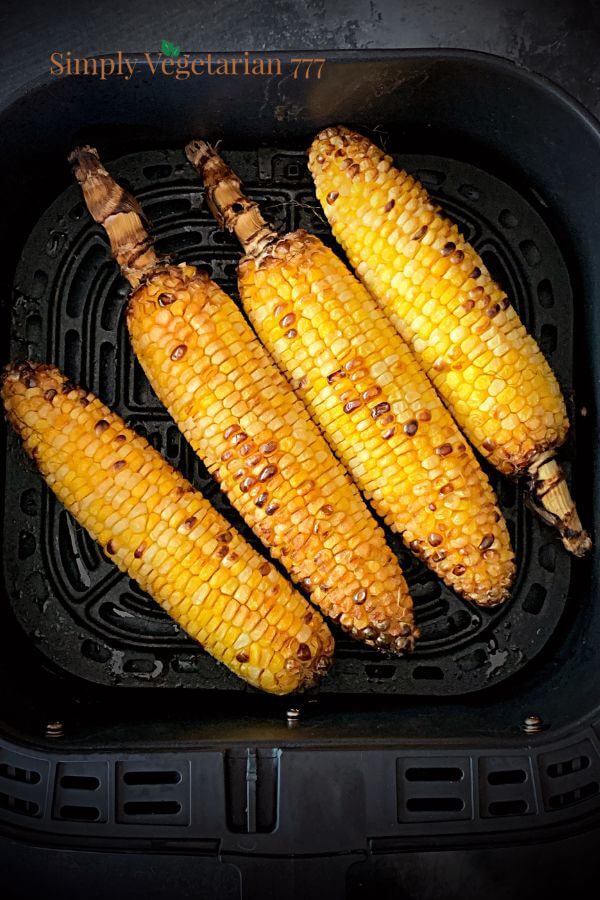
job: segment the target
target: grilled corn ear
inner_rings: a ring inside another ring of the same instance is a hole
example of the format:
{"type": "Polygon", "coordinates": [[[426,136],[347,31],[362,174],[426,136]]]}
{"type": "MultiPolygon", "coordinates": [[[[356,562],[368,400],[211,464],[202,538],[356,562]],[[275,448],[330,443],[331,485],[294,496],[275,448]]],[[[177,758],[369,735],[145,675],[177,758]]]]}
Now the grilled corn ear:
{"type": "Polygon", "coordinates": [[[286,567],[293,579],[310,592],[311,600],[352,635],[371,646],[396,653],[411,650],[418,632],[413,623],[412,603],[399,564],[387,546],[384,535],[343,468],[234,303],[207,275],[188,265],[171,266],[149,255],[151,247],[136,202],[120,189],[101,166],[96,153],[88,148],[75,154],[76,171],[92,214],[108,229],[113,250],[135,288],[127,309],[127,324],[135,352],[158,396],[238,511],[270,551],[286,567]]]}
{"type": "Polygon", "coordinates": [[[401,533],[408,547],[460,594],[486,607],[505,601],[514,573],[514,560],[506,528],[487,478],[404,341],[361,285],[334,254],[316,238],[301,231],[280,238],[266,226],[256,205],[242,194],[240,181],[208,144],[195,140],[187,149],[188,156],[204,178],[209,203],[221,223],[237,234],[247,252],[238,269],[241,300],[258,334],[357,483],[387,523],[401,533]]]}
{"type": "Polygon", "coordinates": [[[456,226],[442,216],[422,186],[406,172],[394,168],[392,159],[366,138],[344,127],[324,129],[309,150],[309,167],[315,181],[317,194],[334,233],[360,278],[414,351],[420,362],[472,444],[503,474],[529,477],[534,495],[560,531],[566,548],[580,556],[591,547],[553,453],[565,440],[569,424],[559,384],[534,339],[528,334],[503,290],[493,281],[477,252],[464,240],[456,226]]]}
{"type": "Polygon", "coordinates": [[[120,569],[136,580],[177,622],[211,654],[252,685],[276,694],[284,694],[311,685],[329,666],[334,642],[322,619],[270,564],[260,557],[180,474],[94,395],[74,386],[54,367],[33,363],[10,365],[4,372],[1,391],[8,418],[49,486],[72,515],[84,526],[120,569]]]}

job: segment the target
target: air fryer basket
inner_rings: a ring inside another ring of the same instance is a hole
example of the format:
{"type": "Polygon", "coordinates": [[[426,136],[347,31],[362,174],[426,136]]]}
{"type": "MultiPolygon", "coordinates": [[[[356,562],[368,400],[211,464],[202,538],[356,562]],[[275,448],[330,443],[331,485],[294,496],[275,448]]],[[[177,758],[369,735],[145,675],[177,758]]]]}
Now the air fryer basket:
{"type": "MultiPolygon", "coordinates": [[[[76,841],[187,838],[235,854],[251,832],[255,852],[282,852],[291,840],[299,852],[332,852],[373,839],[381,849],[405,835],[513,831],[534,823],[541,827],[595,815],[600,797],[598,670],[594,660],[600,640],[596,558],[571,561],[554,534],[524,507],[523,488],[490,473],[509,524],[520,567],[513,598],[505,608],[483,613],[452,596],[390,537],[410,582],[424,639],[411,659],[389,660],[339,636],[335,668],[317,694],[280,701],[247,689],[180,632],[126,577],[119,574],[47,491],[10,434],[3,433],[3,593],[0,609],[0,667],[4,728],[0,744],[0,818],[8,825],[76,841]],[[544,728],[534,737],[520,730],[525,716],[541,715],[544,728]],[[204,784],[203,817],[195,814],[194,786],[204,784]],[[316,786],[304,788],[316,752],[320,759],[316,786]],[[56,718],[60,738],[47,742],[47,724],[56,718]]],[[[594,292],[600,277],[594,230],[600,218],[600,195],[594,174],[600,162],[600,139],[595,122],[553,86],[493,57],[459,52],[409,51],[359,54],[329,53],[321,79],[293,79],[288,54],[281,54],[282,77],[205,77],[181,81],[152,75],[141,59],[133,80],[77,78],[44,79],[2,113],[0,161],[16,187],[6,197],[0,229],[2,296],[1,361],[19,355],[53,361],[116,408],[204,490],[236,525],[241,525],[152,393],[131,353],[121,313],[126,293],[100,230],[90,221],[65,160],[70,149],[81,141],[96,144],[112,173],[138,195],[152,222],[159,250],[210,268],[217,281],[234,293],[237,246],[213,224],[181,148],[192,135],[223,140],[223,150],[277,226],[306,227],[329,240],[310,186],[303,152],[318,128],[341,121],[373,134],[421,179],[478,248],[492,271],[508,288],[529,328],[546,352],[566,394],[573,431],[563,455],[583,521],[592,527],[600,509],[593,449],[597,445],[598,309],[594,292]]]]}

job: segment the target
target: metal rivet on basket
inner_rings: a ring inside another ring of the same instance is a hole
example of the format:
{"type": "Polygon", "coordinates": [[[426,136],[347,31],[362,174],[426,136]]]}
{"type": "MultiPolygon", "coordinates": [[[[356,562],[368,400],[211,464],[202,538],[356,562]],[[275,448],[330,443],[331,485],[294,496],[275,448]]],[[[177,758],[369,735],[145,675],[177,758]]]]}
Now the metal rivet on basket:
{"type": "Polygon", "coordinates": [[[51,738],[59,738],[64,736],[64,724],[60,721],[56,720],[47,723],[45,730],[46,737],[51,738]]]}
{"type": "Polygon", "coordinates": [[[292,727],[299,724],[300,716],[300,710],[297,708],[289,708],[286,713],[286,718],[288,726],[292,727]]]}
{"type": "Polygon", "coordinates": [[[525,718],[521,727],[522,731],[528,734],[535,734],[540,732],[546,727],[541,717],[535,714],[530,714],[525,718]]]}

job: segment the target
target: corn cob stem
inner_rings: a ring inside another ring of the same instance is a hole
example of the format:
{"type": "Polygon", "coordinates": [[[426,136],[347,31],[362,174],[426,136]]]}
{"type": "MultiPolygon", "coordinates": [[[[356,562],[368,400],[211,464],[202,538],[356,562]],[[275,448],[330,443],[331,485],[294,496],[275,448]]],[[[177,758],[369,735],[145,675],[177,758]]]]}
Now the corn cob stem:
{"type": "Polygon", "coordinates": [[[245,309],[262,340],[353,477],[387,523],[401,534],[410,548],[460,594],[486,607],[505,601],[514,572],[513,556],[505,525],[488,482],[462,437],[408,348],[361,285],[321,242],[301,230],[280,238],[260,221],[261,244],[255,245],[253,232],[245,226],[244,215],[252,202],[243,196],[239,179],[207,143],[195,140],[185,151],[207,184],[209,201],[223,225],[237,234],[247,252],[239,267],[240,295],[245,309]]]}
{"type": "Polygon", "coordinates": [[[322,619],[269,563],[262,559],[179,473],[95,396],[73,386],[55,367],[33,363],[9,365],[3,375],[1,393],[8,418],[46,481],[70,513],[84,526],[121,570],[137,581],[207,651],[252,685],[281,695],[310,685],[329,667],[334,642],[322,619]]]}
{"type": "Polygon", "coordinates": [[[134,288],[160,263],[145,225],[145,218],[141,208],[135,199],[112,179],[102,164],[95,148],[88,146],[75,148],[69,157],[77,179],[82,189],[87,206],[96,222],[104,227],[109,237],[112,251],[124,275],[134,288]]]}
{"type": "Polygon", "coordinates": [[[336,236],[361,280],[414,351],[427,374],[473,445],[503,474],[526,477],[531,486],[533,504],[547,521],[556,526],[567,549],[581,557],[591,548],[591,541],[581,524],[563,474],[553,455],[566,438],[569,425],[558,383],[535,341],[525,330],[505,293],[494,283],[479,255],[464,239],[455,225],[443,218],[421,184],[405,172],[395,169],[392,159],[362,135],[343,127],[327,128],[316,137],[309,151],[309,164],[319,200],[336,236]]]}
{"type": "MultiPolygon", "coordinates": [[[[127,321],[133,348],[153,387],[187,439],[256,534],[323,611],[356,638],[378,649],[398,653],[412,649],[419,630],[414,627],[411,601],[402,572],[364,502],[287,383],[272,362],[233,301],[203,273],[188,265],[169,265],[154,257],[128,302],[127,321]]],[[[119,196],[120,220],[120,233],[111,233],[114,256],[124,259],[119,237],[135,230],[139,243],[151,250],[150,238],[144,231],[136,201],[119,188],[101,166],[96,152],[86,149],[84,174],[78,167],[79,153],[73,154],[79,180],[95,186],[85,197],[97,222],[111,197],[119,196]]],[[[260,216],[250,207],[241,218],[241,232],[261,241],[260,216]]],[[[220,195],[234,205],[236,194],[224,190],[220,195]]]]}

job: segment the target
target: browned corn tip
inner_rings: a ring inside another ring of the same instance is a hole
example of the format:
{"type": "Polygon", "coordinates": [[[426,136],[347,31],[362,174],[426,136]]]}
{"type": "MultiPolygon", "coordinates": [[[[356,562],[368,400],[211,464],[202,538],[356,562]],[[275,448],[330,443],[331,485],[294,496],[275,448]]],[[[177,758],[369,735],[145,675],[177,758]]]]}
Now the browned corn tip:
{"type": "Polygon", "coordinates": [[[387,548],[384,535],[301,404],[265,352],[232,300],[191,266],[183,265],[157,269],[149,280],[131,295],[127,320],[134,349],[156,393],[180,425],[188,442],[201,455],[238,511],[289,572],[310,593],[313,602],[352,636],[388,653],[410,650],[419,631],[413,625],[412,606],[399,565],[387,548]],[[369,571],[364,560],[378,560],[377,571],[369,571]],[[336,564],[338,573],[330,584],[326,574],[336,564]],[[209,371],[218,380],[214,383],[200,374],[209,371]]]}
{"type": "Polygon", "coordinates": [[[104,548],[116,565],[146,589],[192,637],[200,641],[207,650],[252,684],[272,693],[287,693],[310,686],[329,667],[334,641],[323,620],[270,565],[264,573],[265,563],[192,486],[141,438],[94,396],[75,386],[53,366],[24,362],[7,366],[2,377],[2,397],[8,416],[23,439],[23,444],[63,504],[104,548]],[[219,552],[218,534],[229,533],[226,561],[219,552]]]}

